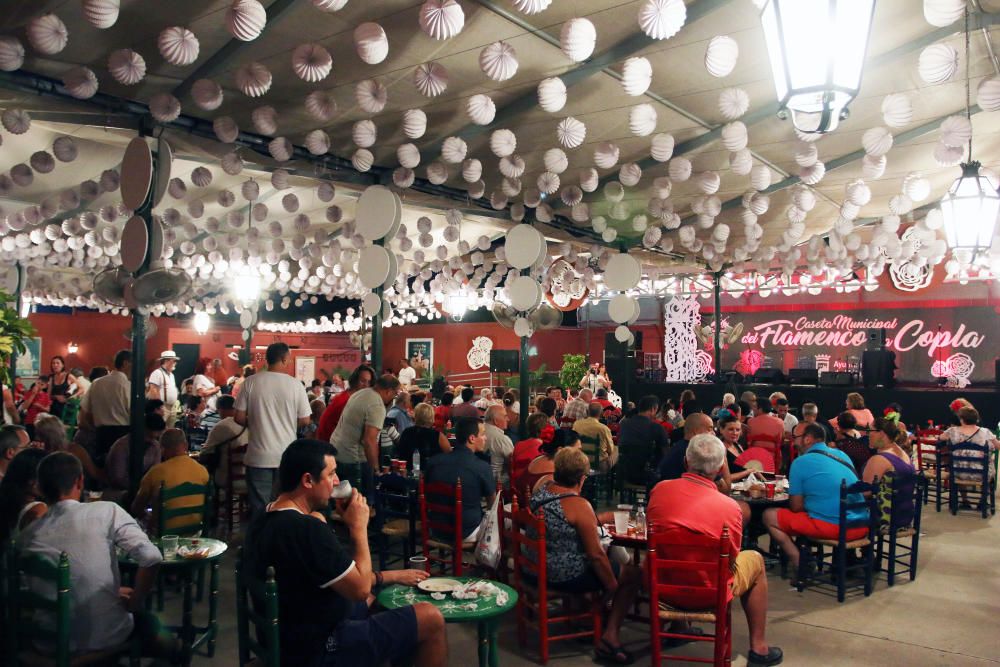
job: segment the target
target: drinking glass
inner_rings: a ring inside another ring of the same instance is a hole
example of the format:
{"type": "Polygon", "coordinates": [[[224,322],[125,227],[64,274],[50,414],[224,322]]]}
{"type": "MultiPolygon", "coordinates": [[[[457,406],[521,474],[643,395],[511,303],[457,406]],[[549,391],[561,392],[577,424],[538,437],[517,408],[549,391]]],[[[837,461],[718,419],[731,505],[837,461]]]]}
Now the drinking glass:
{"type": "Polygon", "coordinates": [[[427,566],[428,558],[421,556],[413,556],[408,559],[409,570],[410,569],[425,571],[427,566]]]}
{"type": "Polygon", "coordinates": [[[165,559],[171,559],[176,557],[179,543],[179,537],[176,535],[164,535],[161,539],[161,550],[165,559]]]}
{"type": "Polygon", "coordinates": [[[629,520],[630,513],[627,511],[615,511],[614,513],[615,533],[621,535],[627,535],[629,520]]]}

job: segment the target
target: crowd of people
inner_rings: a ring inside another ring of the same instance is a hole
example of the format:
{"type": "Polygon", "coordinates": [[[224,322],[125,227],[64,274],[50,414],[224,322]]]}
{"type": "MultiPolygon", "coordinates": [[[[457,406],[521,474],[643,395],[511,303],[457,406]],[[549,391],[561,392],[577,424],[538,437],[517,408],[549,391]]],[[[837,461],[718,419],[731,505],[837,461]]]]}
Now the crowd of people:
{"type": "MultiPolygon", "coordinates": [[[[362,364],[345,381],[327,372],[308,387],[291,375],[291,351],[284,342],[268,346],[263,368],[246,367],[228,378],[212,360],[199,360],[194,377],[180,383],[174,375],[178,355],[164,351],[148,379],[143,424],[143,478],[130,496],[130,352],[119,351],[109,373],[92,372],[88,379],[53,358],[52,373],[21,394],[4,390],[5,425],[0,430],[0,538],[31,554],[70,553],[74,617],[88,620],[75,626],[71,643],[74,651],[100,650],[137,632],[149,653],[182,663],[188,658],[142,606],[162,557],[150,539],[159,489],[185,483],[226,485],[230,457],[240,451],[251,519],[246,536],[248,571],[261,579],[269,566],[277,568],[282,664],[304,664],[323,654],[365,665],[412,656],[418,665],[443,665],[447,654],[444,621],[436,607],[425,604],[372,614],[370,592],[387,583],[414,585],[427,576],[422,570],[375,571],[368,545],[369,499],[388,459],[402,460],[427,482],[462,483],[462,540],[473,543],[497,493],[542,515],[547,529],[547,578],[551,588],[605,594],[610,606],[596,655],[603,660],[629,665],[635,657],[621,645],[619,630],[643,582],[640,565],[602,539],[601,526],[613,520],[584,496],[584,484],[595,473],[609,474],[647,494],[646,521],[653,532],[680,529],[718,539],[728,530],[732,567],[730,597],[740,598],[750,630],[749,665],[777,665],[784,655],[766,639],[768,584],[761,553],[743,548],[750,507],[729,495],[733,485],[756,473],[788,475],[789,506],[764,512],[763,526],[793,565],[797,565],[796,535],[836,540],[841,485],[913,472],[910,434],[895,403],[876,418],[858,393],[849,393],[842,413],[821,416],[815,403],[802,404],[796,417],[785,395],[726,394],[719,405],[703,405],[690,389],[675,403],[649,395],[631,405],[615,406],[597,366],[574,388],[549,387],[532,398],[522,434],[518,391],[434,383],[430,391],[417,387],[404,362],[399,377],[362,364]],[[117,564],[108,560],[118,547],[140,565],[133,589],[121,587],[117,564]],[[353,483],[349,498],[330,502],[342,479],[353,483]],[[330,529],[331,508],[346,529],[346,542],[330,529]],[[192,423],[205,432],[203,444],[193,448],[188,437],[192,423]]],[[[999,446],[970,403],[963,401],[951,405],[955,423],[940,436],[959,451],[964,443],[999,446]]],[[[671,602],[682,607],[704,603],[696,597],[671,602]]],[[[696,633],[700,630],[678,622],[675,632],[696,633]]]]}

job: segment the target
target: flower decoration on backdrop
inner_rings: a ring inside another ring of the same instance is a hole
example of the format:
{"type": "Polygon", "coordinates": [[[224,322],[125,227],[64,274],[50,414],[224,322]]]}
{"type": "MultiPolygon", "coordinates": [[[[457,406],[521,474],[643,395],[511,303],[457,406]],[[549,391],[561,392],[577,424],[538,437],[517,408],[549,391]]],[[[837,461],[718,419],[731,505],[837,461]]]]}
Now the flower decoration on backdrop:
{"type": "Polygon", "coordinates": [[[469,365],[474,371],[489,365],[490,353],[493,348],[493,341],[489,338],[484,336],[480,336],[473,340],[472,347],[467,354],[467,360],[469,365]]]}

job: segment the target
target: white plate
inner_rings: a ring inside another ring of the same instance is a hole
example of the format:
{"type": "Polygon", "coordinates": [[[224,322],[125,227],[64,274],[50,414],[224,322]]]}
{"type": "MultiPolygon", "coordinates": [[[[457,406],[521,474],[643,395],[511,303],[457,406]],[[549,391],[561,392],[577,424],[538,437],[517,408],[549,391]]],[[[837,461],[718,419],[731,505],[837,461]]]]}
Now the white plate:
{"type": "Polygon", "coordinates": [[[545,252],[545,244],[544,237],[535,229],[527,224],[518,224],[507,232],[505,240],[505,255],[507,263],[517,269],[524,269],[532,266],[537,262],[541,254],[545,252]]]}
{"type": "Polygon", "coordinates": [[[373,185],[366,188],[357,201],[355,218],[357,232],[369,242],[384,238],[394,230],[398,230],[401,217],[401,205],[397,196],[389,189],[380,185],[373,185]]]}
{"type": "Polygon", "coordinates": [[[512,283],[508,290],[512,305],[516,311],[528,311],[534,308],[540,303],[542,296],[541,285],[529,276],[518,276],[512,283]]]}
{"type": "Polygon", "coordinates": [[[358,274],[361,284],[368,289],[374,289],[383,285],[390,275],[394,258],[390,252],[381,246],[374,245],[361,249],[358,261],[358,274]]]}
{"type": "Polygon", "coordinates": [[[120,248],[120,254],[123,268],[130,272],[134,273],[140,269],[145,261],[149,244],[149,233],[144,219],[138,216],[132,216],[125,224],[122,232],[120,248]]]}
{"type": "Polygon", "coordinates": [[[145,139],[141,137],[134,137],[127,146],[122,162],[120,188],[122,200],[127,208],[134,211],[140,207],[148,195],[152,180],[153,165],[151,152],[145,139]]]}
{"type": "Polygon", "coordinates": [[[610,257],[603,275],[605,284],[608,289],[622,291],[634,288],[641,278],[642,272],[641,264],[632,255],[621,253],[610,257]]]}
{"type": "Polygon", "coordinates": [[[434,577],[418,582],[417,587],[422,591],[431,593],[435,592],[446,593],[456,590],[462,586],[462,582],[454,579],[434,577]]]}

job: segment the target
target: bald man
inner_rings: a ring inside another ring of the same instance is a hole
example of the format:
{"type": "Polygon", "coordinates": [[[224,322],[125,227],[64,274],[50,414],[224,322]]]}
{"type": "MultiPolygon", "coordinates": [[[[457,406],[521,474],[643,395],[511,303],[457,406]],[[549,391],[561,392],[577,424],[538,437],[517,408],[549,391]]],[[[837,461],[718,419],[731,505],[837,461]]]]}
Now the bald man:
{"type": "Polygon", "coordinates": [[[505,433],[509,425],[506,409],[503,405],[491,405],[486,410],[484,419],[485,423],[485,451],[489,456],[494,479],[498,480],[505,484],[508,482],[508,472],[509,466],[508,461],[513,452],[514,446],[511,440],[505,433]]]}

